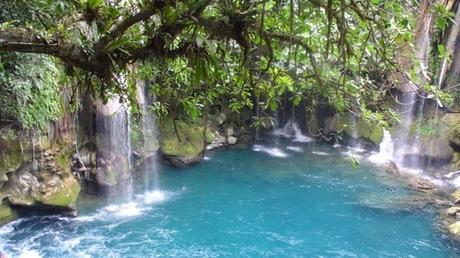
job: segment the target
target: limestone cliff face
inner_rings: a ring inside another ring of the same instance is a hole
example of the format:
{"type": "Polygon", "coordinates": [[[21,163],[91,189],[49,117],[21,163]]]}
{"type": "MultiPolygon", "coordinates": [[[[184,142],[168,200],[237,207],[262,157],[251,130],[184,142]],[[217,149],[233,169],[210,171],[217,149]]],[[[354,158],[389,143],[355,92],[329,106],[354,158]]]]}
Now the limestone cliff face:
{"type": "Polygon", "coordinates": [[[80,191],[80,186],[78,181],[71,172],[70,168],[68,151],[63,147],[57,144],[54,146],[47,144],[47,139],[34,140],[34,144],[32,148],[27,144],[31,139],[24,137],[20,138],[18,132],[12,130],[6,130],[1,134],[0,141],[1,148],[0,155],[0,223],[5,223],[16,217],[15,208],[26,208],[49,211],[62,212],[74,211],[76,200],[80,191]]]}

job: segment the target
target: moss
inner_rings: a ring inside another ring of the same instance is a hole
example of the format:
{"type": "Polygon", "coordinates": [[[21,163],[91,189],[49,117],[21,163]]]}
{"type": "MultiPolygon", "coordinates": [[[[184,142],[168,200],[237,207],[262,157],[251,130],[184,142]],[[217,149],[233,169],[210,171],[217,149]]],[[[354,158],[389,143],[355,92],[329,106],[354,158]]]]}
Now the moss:
{"type": "Polygon", "coordinates": [[[442,136],[446,138],[455,146],[460,147],[460,114],[456,113],[450,113],[445,115],[442,119],[442,121],[444,125],[441,131],[442,136]]]}
{"type": "Polygon", "coordinates": [[[204,127],[194,124],[188,124],[182,121],[178,120],[176,121],[177,129],[179,136],[177,136],[175,128],[171,118],[165,118],[160,121],[160,147],[163,154],[173,156],[181,156],[185,157],[196,156],[202,152],[204,148],[203,133],[204,127]]]}
{"type": "Polygon", "coordinates": [[[206,141],[207,144],[211,144],[213,142],[214,138],[214,135],[208,128],[205,133],[206,141]]]}
{"type": "Polygon", "coordinates": [[[72,207],[74,206],[80,191],[80,186],[77,180],[70,175],[65,178],[60,186],[56,188],[52,189],[42,196],[39,201],[44,204],[59,207],[72,207]]]}
{"type": "Polygon", "coordinates": [[[14,170],[18,169],[22,162],[22,158],[19,140],[15,132],[11,130],[7,130],[7,131],[1,134],[0,141],[0,181],[4,176],[5,174],[14,170]]]}
{"type": "Polygon", "coordinates": [[[60,168],[65,171],[65,172],[70,174],[71,172],[71,166],[69,160],[69,156],[71,155],[64,151],[62,151],[58,153],[55,158],[56,163],[59,167],[60,168]]]}
{"type": "Polygon", "coordinates": [[[381,127],[373,126],[366,123],[361,119],[357,117],[354,122],[352,113],[346,113],[338,115],[337,120],[337,131],[339,132],[344,131],[348,136],[352,136],[356,133],[357,138],[363,138],[377,145],[383,140],[383,128],[381,127]]]}
{"type": "Polygon", "coordinates": [[[8,205],[4,203],[1,203],[0,206],[0,225],[7,223],[17,218],[17,215],[15,211],[8,205]]]}

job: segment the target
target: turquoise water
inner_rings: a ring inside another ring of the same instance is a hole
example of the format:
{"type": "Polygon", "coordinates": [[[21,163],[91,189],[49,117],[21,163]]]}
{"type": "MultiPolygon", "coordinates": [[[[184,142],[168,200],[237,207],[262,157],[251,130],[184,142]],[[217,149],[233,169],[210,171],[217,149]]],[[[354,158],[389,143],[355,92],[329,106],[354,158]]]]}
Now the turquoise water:
{"type": "Polygon", "coordinates": [[[458,257],[459,251],[434,225],[435,210],[429,208],[413,210],[397,201],[412,194],[400,185],[385,178],[371,165],[363,161],[360,167],[354,168],[338,149],[312,144],[282,145],[278,149],[264,146],[241,150],[233,150],[211,153],[203,163],[186,169],[179,170],[168,167],[160,167],[158,177],[150,170],[148,181],[136,184],[132,201],[116,201],[110,205],[103,202],[85,203],[77,219],[57,216],[33,216],[21,219],[0,228],[0,249],[12,257],[22,256],[27,257],[171,257],[258,257],[262,256],[285,257],[458,257]]]}

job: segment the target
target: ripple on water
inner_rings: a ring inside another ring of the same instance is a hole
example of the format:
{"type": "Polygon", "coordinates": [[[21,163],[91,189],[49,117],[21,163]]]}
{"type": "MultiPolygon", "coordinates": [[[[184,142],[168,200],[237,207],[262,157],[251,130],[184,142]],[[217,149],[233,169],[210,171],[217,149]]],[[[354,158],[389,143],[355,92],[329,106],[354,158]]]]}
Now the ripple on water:
{"type": "MultiPolygon", "coordinates": [[[[86,217],[64,218],[50,216],[45,218],[35,217],[20,220],[0,228],[0,249],[12,257],[40,255],[44,257],[221,257],[259,257],[263,256],[286,257],[354,257],[454,257],[458,252],[432,226],[435,212],[420,209],[417,213],[398,208],[408,205],[398,205],[396,196],[400,196],[407,191],[398,184],[385,185],[367,164],[355,168],[335,150],[320,145],[312,149],[330,154],[326,158],[310,155],[297,154],[287,150],[288,145],[279,144],[280,150],[289,154],[285,159],[271,158],[268,154],[247,150],[232,150],[213,154],[212,160],[180,171],[167,167],[159,173],[161,190],[148,189],[145,193],[137,194],[129,203],[114,203],[91,212],[86,217]],[[381,212],[391,210],[395,212],[381,212]]],[[[259,145],[258,152],[272,148],[259,145]]],[[[301,146],[306,153],[308,148],[301,146]]]]}

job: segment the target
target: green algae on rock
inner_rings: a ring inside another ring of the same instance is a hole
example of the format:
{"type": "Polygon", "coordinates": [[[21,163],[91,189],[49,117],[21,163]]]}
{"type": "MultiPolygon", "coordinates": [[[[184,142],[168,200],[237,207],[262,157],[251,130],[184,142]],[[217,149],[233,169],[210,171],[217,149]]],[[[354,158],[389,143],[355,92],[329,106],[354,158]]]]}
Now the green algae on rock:
{"type": "Polygon", "coordinates": [[[160,150],[164,157],[175,166],[182,167],[196,162],[201,160],[204,149],[204,127],[196,124],[188,123],[177,119],[174,124],[171,118],[165,118],[160,121],[160,150]]]}
{"type": "Polygon", "coordinates": [[[368,141],[377,146],[382,142],[383,138],[383,128],[378,126],[370,125],[360,118],[354,118],[352,113],[342,113],[337,116],[336,123],[336,128],[337,132],[344,132],[348,136],[353,138],[362,139],[368,141]]]}

